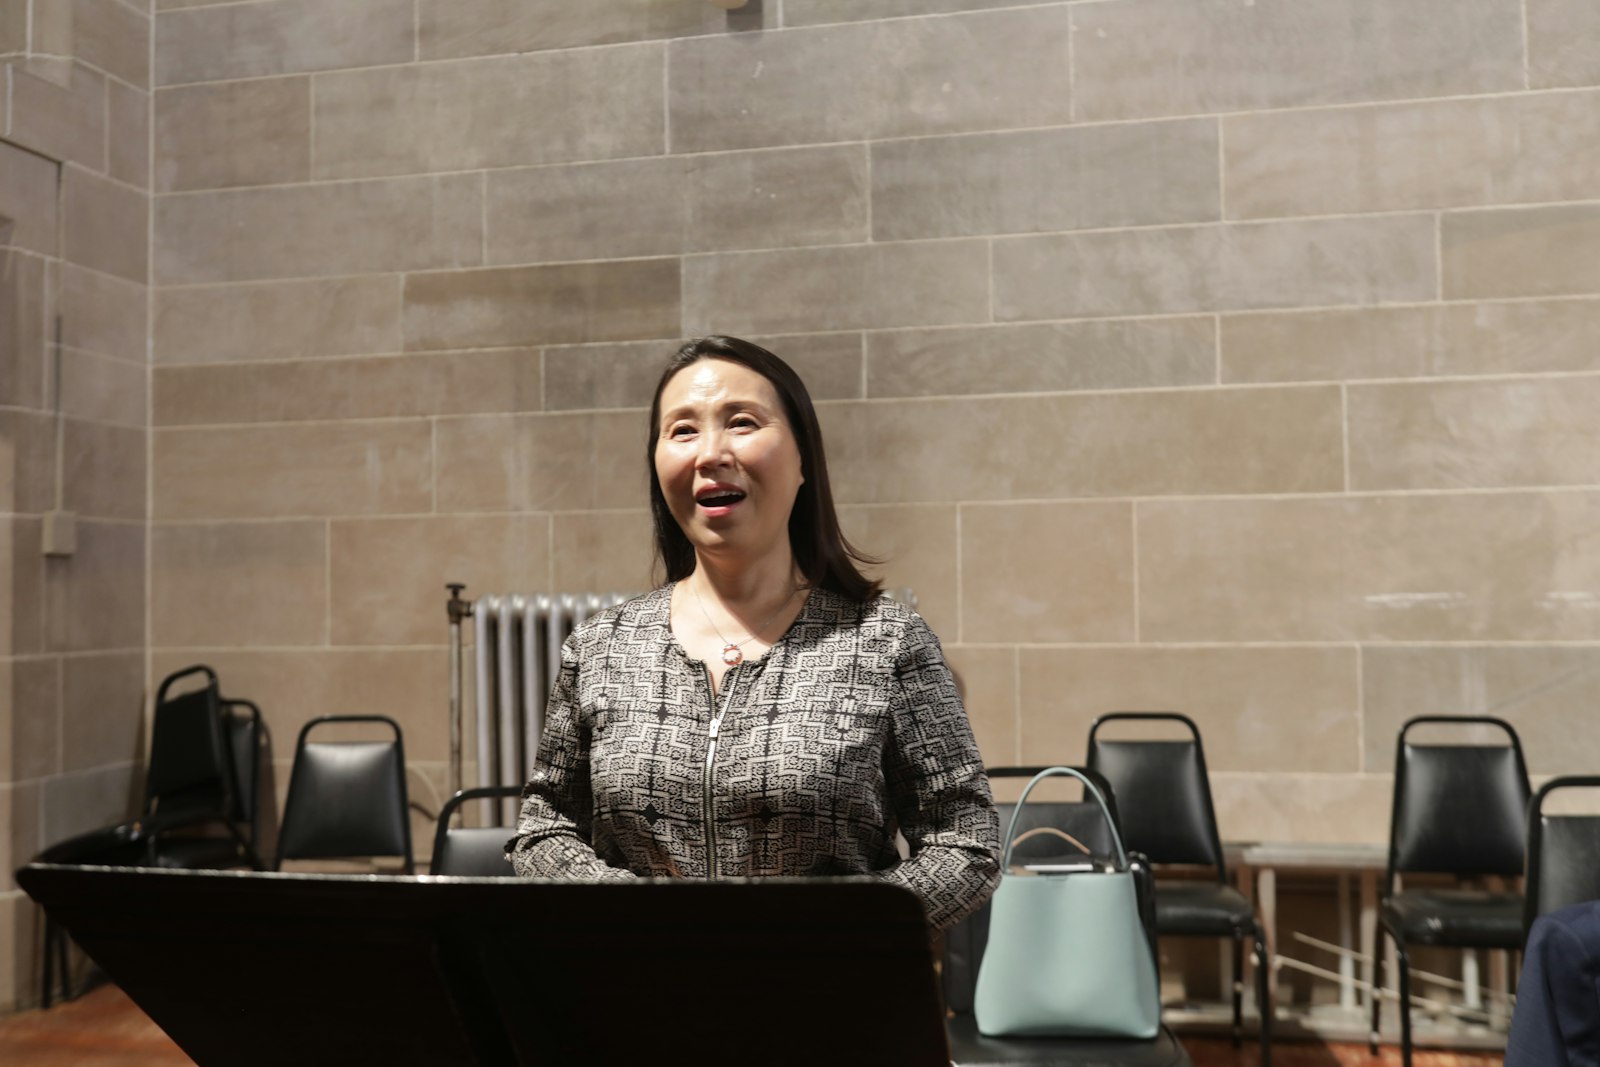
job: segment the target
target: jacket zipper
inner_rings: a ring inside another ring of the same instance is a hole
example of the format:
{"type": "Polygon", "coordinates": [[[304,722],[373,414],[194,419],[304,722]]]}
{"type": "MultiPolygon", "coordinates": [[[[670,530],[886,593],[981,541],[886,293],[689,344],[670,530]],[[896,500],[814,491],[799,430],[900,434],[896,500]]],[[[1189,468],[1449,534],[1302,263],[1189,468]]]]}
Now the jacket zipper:
{"type": "MultiPolygon", "coordinates": [[[[716,842],[713,805],[713,769],[721,722],[731,704],[733,685],[731,681],[719,710],[709,667],[702,663],[710,700],[711,716],[708,727],[708,746],[703,775],[703,818],[707,851],[706,878],[711,881],[717,877],[716,842]]],[[[728,681],[732,670],[723,676],[728,681]]]]}

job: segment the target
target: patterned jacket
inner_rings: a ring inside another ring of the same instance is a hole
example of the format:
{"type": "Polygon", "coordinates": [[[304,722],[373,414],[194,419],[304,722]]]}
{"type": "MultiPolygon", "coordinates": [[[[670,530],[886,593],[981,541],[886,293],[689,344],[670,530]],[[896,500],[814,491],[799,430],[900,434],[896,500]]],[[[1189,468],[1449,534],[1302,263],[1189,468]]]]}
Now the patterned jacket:
{"type": "Polygon", "coordinates": [[[524,877],[590,878],[874,875],[910,888],[923,902],[932,926],[946,928],[983,904],[998,881],[998,823],[986,777],[961,701],[935,636],[915,612],[885,597],[860,606],[830,592],[814,589],[791,628],[762,658],[730,667],[715,698],[706,665],[690,659],[670,632],[671,585],[596,615],[569,636],[548,706],[536,771],[524,790],[517,835],[506,846],[514,867],[524,877]],[[895,847],[897,829],[912,853],[902,861],[895,847]]]}

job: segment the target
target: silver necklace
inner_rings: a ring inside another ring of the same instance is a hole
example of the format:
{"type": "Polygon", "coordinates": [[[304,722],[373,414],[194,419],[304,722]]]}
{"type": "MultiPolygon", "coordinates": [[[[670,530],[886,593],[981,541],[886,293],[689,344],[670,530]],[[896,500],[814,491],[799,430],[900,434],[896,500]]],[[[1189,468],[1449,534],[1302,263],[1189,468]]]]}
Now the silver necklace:
{"type": "Polygon", "coordinates": [[[737,642],[729,641],[721,632],[705,607],[703,600],[695,587],[691,585],[691,591],[703,615],[718,637],[724,643],[721,652],[722,662],[731,667],[739,664],[745,659],[740,645],[747,643],[768,627],[782,612],[792,600],[799,588],[792,589],[791,592],[767,620],[753,630],[743,639],[737,642]]]}

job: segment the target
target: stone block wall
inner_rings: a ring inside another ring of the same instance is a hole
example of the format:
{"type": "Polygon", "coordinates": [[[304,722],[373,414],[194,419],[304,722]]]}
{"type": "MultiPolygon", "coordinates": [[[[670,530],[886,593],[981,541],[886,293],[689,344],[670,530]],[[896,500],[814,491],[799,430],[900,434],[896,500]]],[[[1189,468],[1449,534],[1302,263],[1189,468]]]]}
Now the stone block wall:
{"type": "Polygon", "coordinates": [[[149,414],[150,14],[148,3],[122,0],[0,0],[0,614],[0,1011],[37,1001],[40,930],[37,909],[15,885],[11,873],[46,844],[123,818],[137,800],[143,763],[149,414]],[[71,556],[43,555],[44,514],[55,509],[74,514],[77,544],[71,556]]]}
{"type": "Polygon", "coordinates": [[[647,580],[643,409],[660,362],[686,334],[748,334],[794,360],[821,400],[844,518],[893,583],[915,586],[961,677],[985,756],[994,763],[1079,759],[1088,721],[1113,707],[1180,707],[1206,730],[1225,837],[1381,841],[1394,730],[1412,712],[1496,712],[1523,727],[1536,774],[1600,766],[1600,739],[1587,726],[1600,686],[1600,446],[1588,415],[1600,395],[1600,55],[1588,0],[1112,0],[1042,3],[768,0],[728,14],[703,3],[468,0],[160,2],[156,22],[151,646],[158,669],[205,657],[263,702],[281,737],[324,710],[384,710],[401,716],[427,796],[441,789],[445,743],[443,582],[467,580],[470,591],[641,588],[647,580]]]}

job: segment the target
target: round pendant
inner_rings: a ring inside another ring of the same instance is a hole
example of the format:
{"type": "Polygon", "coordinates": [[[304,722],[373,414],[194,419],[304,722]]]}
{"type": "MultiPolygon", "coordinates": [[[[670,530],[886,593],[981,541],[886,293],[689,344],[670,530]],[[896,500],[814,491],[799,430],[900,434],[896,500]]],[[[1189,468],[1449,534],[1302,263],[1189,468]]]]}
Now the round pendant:
{"type": "Polygon", "coordinates": [[[742,652],[738,646],[730,643],[723,648],[721,655],[722,661],[727,665],[732,666],[737,665],[742,662],[743,658],[742,652]]]}

